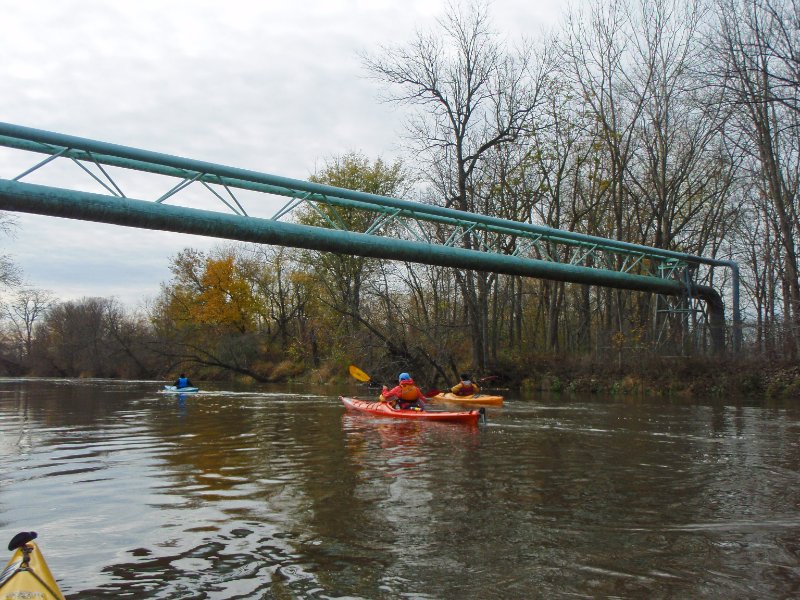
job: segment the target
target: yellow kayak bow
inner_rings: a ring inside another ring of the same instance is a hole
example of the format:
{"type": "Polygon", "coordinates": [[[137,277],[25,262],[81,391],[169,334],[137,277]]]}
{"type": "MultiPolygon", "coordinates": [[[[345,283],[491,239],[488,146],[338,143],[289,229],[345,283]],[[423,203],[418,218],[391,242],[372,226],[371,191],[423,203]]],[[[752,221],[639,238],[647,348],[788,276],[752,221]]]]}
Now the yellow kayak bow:
{"type": "Polygon", "coordinates": [[[34,532],[22,532],[13,537],[7,548],[14,552],[10,560],[0,575],[0,600],[16,600],[24,598],[35,598],[39,600],[65,600],[37,545],[32,541],[38,535],[34,532]]]}

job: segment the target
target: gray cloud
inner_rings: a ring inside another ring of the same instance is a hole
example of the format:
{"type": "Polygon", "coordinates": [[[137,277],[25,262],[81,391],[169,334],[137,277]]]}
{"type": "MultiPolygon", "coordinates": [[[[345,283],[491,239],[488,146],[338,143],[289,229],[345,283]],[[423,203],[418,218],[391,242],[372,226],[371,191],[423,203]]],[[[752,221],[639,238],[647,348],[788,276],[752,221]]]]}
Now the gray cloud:
{"type": "MultiPolygon", "coordinates": [[[[366,77],[356,53],[405,42],[417,28],[430,26],[441,7],[426,0],[360,0],[287,2],[214,1],[204,0],[113,2],[102,0],[65,0],[41,3],[0,0],[0,11],[4,16],[4,34],[0,39],[0,120],[17,124],[303,179],[327,158],[357,149],[371,157],[399,157],[403,112],[378,101],[381,90],[366,77]]],[[[30,284],[53,290],[59,297],[114,296],[131,305],[158,292],[158,285],[169,278],[168,258],[186,246],[208,248],[221,242],[192,236],[142,231],[45,217],[21,216],[17,237],[0,241],[24,270],[30,284]]],[[[491,7],[499,28],[527,34],[555,12],[555,1],[532,7],[519,0],[496,0],[491,7]]],[[[36,176],[32,181],[97,190],[78,169],[66,165],[36,176]]],[[[0,177],[10,178],[39,159],[0,149],[0,177]]],[[[157,193],[144,183],[141,194],[157,193]]]]}

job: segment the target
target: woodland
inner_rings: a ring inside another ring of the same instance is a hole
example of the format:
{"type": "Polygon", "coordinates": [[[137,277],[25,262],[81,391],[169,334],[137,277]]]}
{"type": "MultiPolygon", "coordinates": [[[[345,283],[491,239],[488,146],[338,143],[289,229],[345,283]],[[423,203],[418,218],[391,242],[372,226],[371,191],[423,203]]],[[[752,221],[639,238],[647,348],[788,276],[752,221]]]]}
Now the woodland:
{"type": "MultiPolygon", "coordinates": [[[[387,382],[403,370],[430,384],[452,382],[464,371],[508,385],[563,391],[800,395],[800,370],[796,369],[800,328],[800,276],[798,266],[800,155],[800,0],[592,0],[565,12],[562,27],[535,39],[510,41],[493,26],[490,3],[450,3],[432,28],[418,31],[409,42],[362,54],[363,67],[387,99],[408,111],[405,158],[390,162],[354,153],[331,157],[310,181],[738,263],[741,275],[742,328],[735,332],[726,306],[728,352],[712,355],[704,306],[687,300],[675,302],[647,293],[263,245],[223,243],[207,253],[188,247],[170,259],[172,277],[143,307],[125,307],[112,297],[61,301],[56,292],[20,284],[21,276],[7,258],[0,266],[3,286],[0,368],[4,374],[68,377],[169,378],[184,370],[195,380],[336,382],[347,378],[347,364],[356,364],[387,382]],[[730,351],[734,332],[742,336],[741,352],[730,351]]],[[[730,272],[702,267],[694,275],[697,283],[715,287],[730,304],[730,272]]],[[[324,208],[296,211],[294,218],[305,225],[328,226],[324,208]]],[[[343,215],[351,231],[367,231],[372,217],[352,209],[343,215]]],[[[466,234],[460,242],[469,249],[476,241],[466,234]]],[[[13,228],[13,217],[4,215],[3,226],[13,228]]]]}

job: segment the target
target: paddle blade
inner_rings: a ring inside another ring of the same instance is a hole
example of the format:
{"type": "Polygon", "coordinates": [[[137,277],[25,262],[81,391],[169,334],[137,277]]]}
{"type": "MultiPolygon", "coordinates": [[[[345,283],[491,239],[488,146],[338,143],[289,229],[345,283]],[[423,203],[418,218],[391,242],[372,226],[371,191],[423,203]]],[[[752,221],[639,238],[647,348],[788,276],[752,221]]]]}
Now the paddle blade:
{"type": "Polygon", "coordinates": [[[442,392],[439,390],[434,388],[425,392],[424,395],[427,398],[431,398],[436,396],[440,394],[442,392]]]}
{"type": "Polygon", "coordinates": [[[348,368],[350,375],[357,380],[362,382],[366,382],[370,381],[370,376],[356,366],[351,364],[348,368]]]}

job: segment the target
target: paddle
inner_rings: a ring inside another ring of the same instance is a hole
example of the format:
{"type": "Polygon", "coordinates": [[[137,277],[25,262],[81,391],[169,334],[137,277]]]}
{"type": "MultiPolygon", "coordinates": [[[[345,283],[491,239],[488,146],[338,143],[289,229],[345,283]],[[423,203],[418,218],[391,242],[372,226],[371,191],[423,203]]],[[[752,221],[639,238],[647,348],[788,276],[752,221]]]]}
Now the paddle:
{"type": "Polygon", "coordinates": [[[350,375],[359,381],[364,382],[370,382],[371,380],[370,376],[360,369],[351,363],[348,368],[350,375]]]}
{"type": "Polygon", "coordinates": [[[352,364],[348,365],[348,370],[351,376],[360,382],[366,383],[370,387],[381,387],[381,384],[374,382],[370,376],[370,375],[358,367],[352,364]]]}

